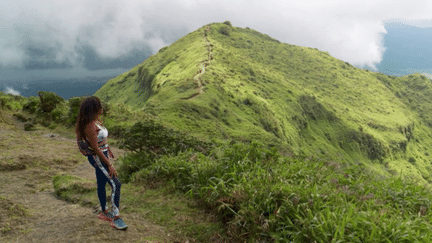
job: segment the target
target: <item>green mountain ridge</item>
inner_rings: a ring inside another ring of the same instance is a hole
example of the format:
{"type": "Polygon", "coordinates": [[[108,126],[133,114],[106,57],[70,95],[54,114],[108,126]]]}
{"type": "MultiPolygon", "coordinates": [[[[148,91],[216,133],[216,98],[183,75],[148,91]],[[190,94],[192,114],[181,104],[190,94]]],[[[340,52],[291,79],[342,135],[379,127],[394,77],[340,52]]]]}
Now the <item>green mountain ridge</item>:
{"type": "Polygon", "coordinates": [[[109,81],[94,94],[107,103],[123,103],[139,110],[156,115],[167,125],[198,136],[249,141],[256,139],[274,145],[282,145],[294,154],[312,155],[317,154],[341,161],[368,164],[378,172],[394,171],[412,175],[420,180],[428,181],[430,176],[431,130],[432,121],[427,112],[432,108],[427,102],[432,90],[430,80],[418,74],[401,77],[395,77],[356,68],[315,48],[303,47],[283,43],[249,28],[232,27],[230,23],[212,23],[193,31],[126,72],[109,81]]]}
{"type": "MultiPolygon", "coordinates": [[[[102,100],[104,108],[103,121],[109,132],[110,145],[128,150],[119,160],[117,166],[119,178],[124,183],[140,188],[185,195],[197,208],[216,217],[217,224],[192,227],[164,213],[154,218],[146,206],[136,206],[135,192],[124,191],[124,198],[129,197],[130,211],[145,207],[145,215],[200,242],[209,242],[217,236],[231,242],[431,242],[432,203],[430,181],[430,154],[432,118],[429,114],[432,108],[428,101],[432,95],[431,80],[419,74],[396,77],[359,69],[316,49],[286,44],[251,29],[233,27],[229,21],[204,26],[190,33],[130,70],[110,80],[94,94],[102,100]]],[[[0,92],[0,123],[2,131],[17,130],[49,132],[59,133],[70,139],[75,139],[74,128],[80,103],[87,97],[74,97],[65,101],[53,92],[38,91],[39,97],[25,98],[0,92]],[[12,118],[26,123],[18,126],[12,118]]],[[[27,135],[19,138],[5,136],[3,155],[9,159],[0,162],[1,170],[22,170],[26,161],[38,161],[38,154],[22,161],[20,148],[33,144],[27,135]]],[[[67,195],[72,198],[84,198],[70,181],[67,195]]],[[[47,159],[47,164],[63,163],[56,158],[47,159]]],[[[155,198],[147,198],[146,202],[160,204],[155,198]]],[[[80,158],[80,152],[71,147],[80,158]]],[[[95,196],[91,201],[97,203],[95,196]]]]}

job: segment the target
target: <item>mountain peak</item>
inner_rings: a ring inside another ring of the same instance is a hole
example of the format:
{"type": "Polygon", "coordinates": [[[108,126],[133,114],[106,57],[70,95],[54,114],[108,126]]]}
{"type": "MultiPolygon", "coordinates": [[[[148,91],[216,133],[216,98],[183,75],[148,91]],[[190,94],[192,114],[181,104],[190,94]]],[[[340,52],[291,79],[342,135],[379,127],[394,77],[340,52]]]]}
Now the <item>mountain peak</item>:
{"type": "MultiPolygon", "coordinates": [[[[402,159],[409,154],[418,154],[410,148],[407,133],[414,134],[413,130],[419,115],[417,108],[411,104],[419,104],[425,112],[430,108],[424,100],[432,86],[423,76],[396,77],[359,69],[349,64],[315,48],[297,46],[281,42],[250,28],[235,27],[228,20],[223,23],[213,23],[203,26],[179,39],[135,67],[108,82],[94,94],[105,102],[124,103],[139,110],[157,115],[167,124],[180,130],[209,137],[228,138],[243,141],[260,140],[272,144],[282,144],[299,154],[321,153],[332,158],[348,161],[385,161],[391,158],[402,159]],[[419,101],[405,96],[421,84],[422,92],[416,94],[419,101]]],[[[416,130],[429,131],[424,125],[416,125],[416,130]]],[[[422,122],[429,122],[427,115],[422,114],[422,122]]]]}

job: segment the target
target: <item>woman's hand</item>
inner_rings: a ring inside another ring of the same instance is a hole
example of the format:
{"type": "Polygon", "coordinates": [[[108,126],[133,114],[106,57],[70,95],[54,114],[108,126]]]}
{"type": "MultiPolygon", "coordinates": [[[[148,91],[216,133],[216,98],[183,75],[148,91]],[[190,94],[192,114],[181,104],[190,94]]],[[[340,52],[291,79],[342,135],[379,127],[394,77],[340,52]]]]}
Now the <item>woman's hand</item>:
{"type": "Polygon", "coordinates": [[[117,174],[113,166],[111,165],[109,168],[109,173],[112,178],[117,177],[117,174]]]}

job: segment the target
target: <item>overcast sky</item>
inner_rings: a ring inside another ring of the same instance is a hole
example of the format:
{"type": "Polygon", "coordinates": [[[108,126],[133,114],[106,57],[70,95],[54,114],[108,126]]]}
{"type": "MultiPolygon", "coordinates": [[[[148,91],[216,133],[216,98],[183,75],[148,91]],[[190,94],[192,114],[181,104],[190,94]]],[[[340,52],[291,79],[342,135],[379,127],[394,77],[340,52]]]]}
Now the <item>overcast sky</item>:
{"type": "Polygon", "coordinates": [[[251,28],[286,43],[317,48],[322,51],[327,51],[333,56],[359,67],[368,67],[375,70],[382,60],[386,49],[383,39],[387,31],[385,27],[390,22],[400,22],[423,28],[432,27],[432,1],[422,0],[370,0],[304,0],[300,1],[278,0],[115,0],[96,1],[80,0],[1,0],[0,5],[0,82],[7,80],[26,81],[48,79],[76,78],[91,76],[114,76],[126,71],[145,60],[149,55],[154,54],[162,47],[170,44],[179,38],[209,23],[229,20],[234,26],[251,28]]]}

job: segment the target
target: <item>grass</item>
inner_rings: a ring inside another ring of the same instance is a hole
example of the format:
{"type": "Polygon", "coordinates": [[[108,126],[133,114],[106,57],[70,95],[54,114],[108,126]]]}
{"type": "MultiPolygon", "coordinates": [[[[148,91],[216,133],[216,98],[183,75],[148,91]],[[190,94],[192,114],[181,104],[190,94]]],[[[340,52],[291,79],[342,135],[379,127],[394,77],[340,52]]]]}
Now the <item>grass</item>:
{"type": "MultiPolygon", "coordinates": [[[[391,177],[386,177],[368,169],[368,164],[330,160],[322,153],[305,156],[283,156],[276,151],[267,150],[258,143],[246,144],[236,144],[232,142],[218,145],[212,155],[206,156],[200,153],[189,151],[162,157],[152,163],[137,160],[137,164],[145,164],[139,171],[132,174],[133,182],[122,186],[122,204],[132,205],[123,211],[133,212],[137,210],[144,213],[151,221],[177,229],[179,233],[204,241],[218,234],[221,229],[233,240],[241,241],[255,239],[283,241],[325,242],[335,240],[355,242],[367,241],[374,242],[401,242],[428,239],[430,211],[430,191],[401,175],[391,177]],[[212,220],[219,223],[210,224],[212,220]]],[[[82,203],[89,206],[98,203],[95,185],[89,185],[87,181],[77,178],[58,175],[53,181],[56,191],[61,192],[64,199],[82,203]]],[[[391,168],[387,168],[387,173],[398,175],[391,168]]],[[[122,167],[121,163],[128,160],[127,155],[120,164],[119,173],[122,167]]],[[[394,163],[405,163],[396,159],[394,163]]]]}
{"type": "Polygon", "coordinates": [[[161,185],[171,185],[192,198],[201,202],[201,208],[205,208],[216,215],[226,224],[225,228],[232,240],[238,241],[253,240],[310,242],[429,242],[431,225],[429,223],[431,216],[429,208],[432,201],[430,187],[416,185],[412,180],[404,179],[400,176],[388,177],[374,173],[363,165],[333,162],[316,156],[304,157],[283,157],[274,152],[263,149],[258,142],[246,146],[240,144],[220,146],[215,154],[219,153],[218,159],[212,159],[201,154],[187,152],[174,156],[163,157],[135,174],[135,183],[150,184],[158,180],[161,185]]]}
{"type": "MultiPolygon", "coordinates": [[[[151,201],[146,201],[157,213],[147,212],[152,220],[175,227],[177,222],[170,222],[169,218],[174,216],[175,210],[162,211],[158,204],[171,195],[186,195],[196,208],[212,214],[222,223],[231,240],[242,241],[264,240],[304,242],[428,242],[430,238],[430,182],[432,146],[431,119],[428,115],[432,109],[429,103],[432,87],[429,79],[417,74],[395,77],[362,70],[316,49],[282,43],[254,30],[229,26],[221,23],[211,23],[192,32],[130,70],[111,80],[94,94],[112,107],[103,120],[110,133],[121,127],[128,127],[144,118],[151,117],[167,127],[182,131],[206,141],[212,138],[221,141],[211,157],[190,150],[161,157],[154,161],[139,161],[139,154],[125,156],[122,160],[125,177],[133,178],[133,182],[124,186],[133,193],[132,185],[146,189],[151,201]],[[205,88],[203,94],[183,100],[196,92],[194,78],[201,65],[205,65],[205,72],[200,78],[205,88]],[[132,159],[136,167],[134,171],[125,170],[132,159]]],[[[18,111],[27,100],[9,95],[0,100],[3,107],[18,111]]],[[[182,232],[204,239],[212,234],[201,235],[190,222],[180,227],[182,232]]],[[[60,124],[54,131],[69,131],[60,124]]],[[[202,220],[199,229],[210,227],[202,220]]],[[[109,141],[120,142],[120,138],[114,137],[109,141]]],[[[189,212],[185,205],[180,211],[189,212]]]]}
{"type": "MultiPolygon", "coordinates": [[[[193,202],[183,195],[178,193],[171,187],[167,185],[159,187],[156,189],[141,184],[129,183],[122,185],[121,191],[122,195],[121,200],[121,205],[127,205],[127,207],[121,210],[124,213],[138,213],[153,223],[164,226],[172,230],[176,234],[185,236],[194,239],[199,242],[205,242],[221,233],[222,225],[216,221],[216,217],[204,214],[193,202]]],[[[62,173],[53,177],[53,183],[56,195],[60,199],[73,203],[78,203],[84,206],[91,207],[100,205],[98,200],[96,182],[93,180],[86,180],[75,176],[71,176],[66,173],[62,173]]],[[[109,198],[111,189],[107,183],[106,187],[107,195],[107,203],[109,206],[109,198]]]]}
{"type": "MultiPolygon", "coordinates": [[[[25,219],[27,217],[32,215],[31,211],[27,208],[21,204],[15,203],[10,199],[0,195],[0,204],[1,208],[0,211],[2,215],[2,219],[0,222],[0,236],[4,236],[8,235],[11,231],[22,223],[25,219]]],[[[20,231],[24,234],[26,232],[20,231]]]]}

